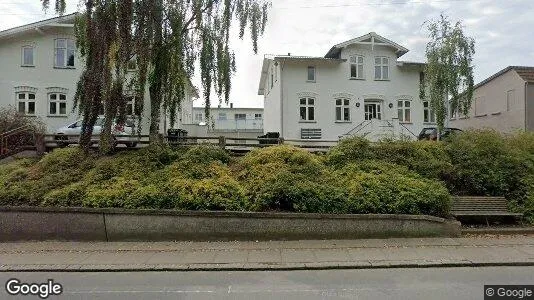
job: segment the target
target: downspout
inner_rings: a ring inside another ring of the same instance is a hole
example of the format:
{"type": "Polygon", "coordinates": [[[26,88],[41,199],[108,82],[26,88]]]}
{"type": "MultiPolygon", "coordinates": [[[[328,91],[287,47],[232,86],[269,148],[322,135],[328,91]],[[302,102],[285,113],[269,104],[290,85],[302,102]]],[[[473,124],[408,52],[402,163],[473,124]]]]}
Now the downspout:
{"type": "Polygon", "coordinates": [[[284,124],[283,111],[284,111],[283,104],[284,106],[283,97],[283,86],[284,88],[283,79],[283,72],[284,60],[281,60],[280,65],[280,138],[284,138],[283,130],[284,128],[284,124]]]}
{"type": "Polygon", "coordinates": [[[525,81],[525,131],[528,131],[528,107],[528,81],[525,81]]]}

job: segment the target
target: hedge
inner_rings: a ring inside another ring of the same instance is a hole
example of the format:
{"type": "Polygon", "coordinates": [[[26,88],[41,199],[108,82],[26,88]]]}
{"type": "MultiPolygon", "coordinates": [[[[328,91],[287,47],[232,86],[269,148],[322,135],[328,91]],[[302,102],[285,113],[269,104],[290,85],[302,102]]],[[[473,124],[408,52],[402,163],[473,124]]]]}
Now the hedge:
{"type": "Polygon", "coordinates": [[[58,149],[38,160],[20,160],[0,165],[0,205],[79,206],[198,210],[277,211],[333,213],[402,213],[447,216],[450,208],[450,194],[506,196],[511,208],[524,213],[534,222],[534,133],[524,133],[506,136],[492,131],[469,131],[453,136],[446,142],[381,141],[375,144],[360,138],[345,139],[325,155],[316,155],[302,149],[286,145],[275,146],[254,150],[239,158],[231,158],[227,152],[216,147],[203,145],[176,149],[163,146],[153,146],[134,151],[123,152],[110,156],[86,155],[76,148],[58,149]]]}

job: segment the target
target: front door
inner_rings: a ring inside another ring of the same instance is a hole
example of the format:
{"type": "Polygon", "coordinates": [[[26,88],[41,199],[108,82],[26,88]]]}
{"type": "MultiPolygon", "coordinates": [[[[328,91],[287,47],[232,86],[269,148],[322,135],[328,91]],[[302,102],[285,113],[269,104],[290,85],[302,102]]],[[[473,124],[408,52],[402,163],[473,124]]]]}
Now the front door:
{"type": "Polygon", "coordinates": [[[381,118],[381,107],[380,103],[376,102],[372,103],[366,103],[364,104],[365,114],[365,120],[378,119],[380,120],[381,118]]]}

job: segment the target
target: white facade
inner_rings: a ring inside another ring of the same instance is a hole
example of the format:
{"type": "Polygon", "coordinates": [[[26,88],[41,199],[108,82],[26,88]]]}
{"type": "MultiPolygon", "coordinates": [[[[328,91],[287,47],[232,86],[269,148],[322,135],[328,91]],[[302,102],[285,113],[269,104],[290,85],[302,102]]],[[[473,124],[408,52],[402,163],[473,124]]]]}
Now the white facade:
{"type": "Polygon", "coordinates": [[[419,89],[424,63],[402,62],[397,59],[406,53],[407,49],[374,33],[370,33],[361,37],[336,45],[323,57],[276,56],[264,58],[258,94],[264,96],[264,132],[279,132],[281,137],[288,139],[308,139],[337,140],[341,137],[359,135],[375,140],[385,137],[402,137],[415,139],[423,127],[435,126],[433,113],[424,107],[428,104],[419,99],[419,89]]]}
{"type": "Polygon", "coordinates": [[[263,108],[244,108],[224,107],[210,108],[210,114],[209,119],[206,119],[205,111],[204,107],[193,107],[194,117],[194,124],[204,123],[209,127],[211,131],[222,131],[235,132],[239,131],[244,132],[250,131],[251,132],[263,132],[263,108]]]}
{"type": "Polygon", "coordinates": [[[468,115],[452,114],[449,123],[451,127],[456,127],[462,129],[493,129],[503,133],[511,133],[525,130],[530,131],[534,130],[534,67],[514,66],[509,66],[486,79],[475,86],[471,108],[468,115]]]}
{"type": "MultiPolygon", "coordinates": [[[[73,26],[75,15],[71,14],[6,30],[0,32],[0,107],[12,106],[19,111],[25,113],[27,117],[40,118],[46,126],[48,133],[53,133],[57,128],[73,122],[81,117],[73,109],[73,100],[76,90],[76,86],[84,65],[75,46],[75,39],[73,26]]],[[[179,114],[176,119],[179,123],[174,126],[179,128],[181,123],[191,123],[193,99],[197,92],[193,91],[186,94],[186,99],[179,114]]],[[[144,100],[144,107],[142,127],[144,135],[148,132],[149,127],[150,103],[147,90],[144,100]]],[[[171,126],[168,116],[162,115],[160,128],[162,132],[171,126]]]]}

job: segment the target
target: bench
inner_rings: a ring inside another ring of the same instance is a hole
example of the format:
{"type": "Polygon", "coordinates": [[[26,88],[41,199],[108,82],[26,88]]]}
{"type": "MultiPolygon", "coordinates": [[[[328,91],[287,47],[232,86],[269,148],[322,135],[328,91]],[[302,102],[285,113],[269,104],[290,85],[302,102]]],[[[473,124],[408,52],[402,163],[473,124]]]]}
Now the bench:
{"type": "Polygon", "coordinates": [[[503,218],[508,217],[519,218],[523,217],[521,213],[513,213],[508,210],[507,201],[504,197],[490,197],[482,196],[478,197],[472,196],[464,196],[460,197],[455,197],[452,205],[451,214],[456,218],[484,218],[487,224],[489,225],[488,218],[503,218]]]}

